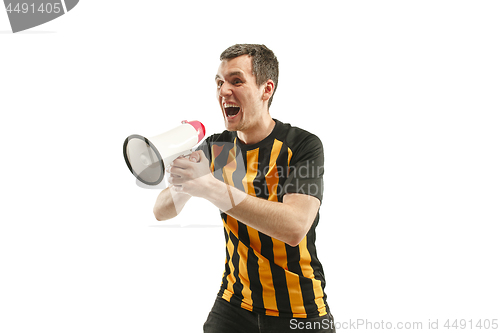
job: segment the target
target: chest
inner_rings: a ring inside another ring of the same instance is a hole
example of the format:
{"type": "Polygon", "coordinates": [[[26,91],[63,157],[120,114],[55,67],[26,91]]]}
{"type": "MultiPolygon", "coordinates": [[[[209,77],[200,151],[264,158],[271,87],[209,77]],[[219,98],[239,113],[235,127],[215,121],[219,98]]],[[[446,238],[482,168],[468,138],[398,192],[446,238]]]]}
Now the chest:
{"type": "Polygon", "coordinates": [[[249,150],[240,149],[237,145],[212,146],[212,162],[211,166],[214,177],[251,195],[275,201],[281,201],[281,188],[288,177],[290,160],[292,155],[291,151],[280,140],[276,140],[270,145],[249,150]]]}

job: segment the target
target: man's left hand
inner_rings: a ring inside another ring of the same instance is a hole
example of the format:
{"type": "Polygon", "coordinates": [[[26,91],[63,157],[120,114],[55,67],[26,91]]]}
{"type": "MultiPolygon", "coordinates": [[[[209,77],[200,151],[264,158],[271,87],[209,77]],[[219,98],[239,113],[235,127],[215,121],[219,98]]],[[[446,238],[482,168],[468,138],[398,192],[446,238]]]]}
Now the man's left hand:
{"type": "Polygon", "coordinates": [[[202,151],[195,151],[188,157],[180,157],[174,160],[167,170],[171,174],[167,181],[173,185],[173,189],[179,192],[185,193],[197,197],[204,197],[208,192],[212,183],[215,179],[210,171],[209,162],[202,151]]]}

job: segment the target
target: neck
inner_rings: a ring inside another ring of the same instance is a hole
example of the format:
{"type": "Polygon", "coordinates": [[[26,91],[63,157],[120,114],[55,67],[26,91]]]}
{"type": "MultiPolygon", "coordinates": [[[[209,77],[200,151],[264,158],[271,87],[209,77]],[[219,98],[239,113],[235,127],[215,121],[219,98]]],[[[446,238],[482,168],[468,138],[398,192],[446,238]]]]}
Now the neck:
{"type": "Polygon", "coordinates": [[[257,143],[261,141],[271,134],[275,126],[275,122],[272,118],[269,113],[266,113],[260,122],[253,127],[247,130],[241,131],[237,131],[237,135],[240,141],[248,145],[257,143]]]}

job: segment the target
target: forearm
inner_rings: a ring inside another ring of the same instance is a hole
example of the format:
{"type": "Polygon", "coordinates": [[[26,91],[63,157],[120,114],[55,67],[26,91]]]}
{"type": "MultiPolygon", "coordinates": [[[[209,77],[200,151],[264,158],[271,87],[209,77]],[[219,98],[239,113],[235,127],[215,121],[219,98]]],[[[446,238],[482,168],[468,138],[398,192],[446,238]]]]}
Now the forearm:
{"type": "Polygon", "coordinates": [[[296,246],[303,238],[312,224],[305,220],[306,216],[302,213],[298,207],[284,203],[270,201],[252,196],[245,193],[220,181],[215,179],[211,187],[213,189],[204,197],[227,214],[241,222],[267,235],[284,242],[292,246],[296,246]]]}
{"type": "MultiPolygon", "coordinates": [[[[284,195],[282,202],[275,202],[249,195],[217,179],[211,174],[208,161],[202,153],[194,152],[189,159],[177,159],[173,162],[170,171],[169,183],[175,185],[171,191],[203,198],[209,201],[221,210],[241,222],[269,236],[282,241],[292,246],[298,245],[306,235],[316,217],[320,204],[320,200],[310,195],[297,193],[284,195]]],[[[159,206],[172,206],[167,195],[166,200],[167,204],[159,203],[159,206]]],[[[172,210],[167,216],[175,216],[172,210]]]]}
{"type": "Polygon", "coordinates": [[[154,207],[153,212],[157,220],[161,221],[170,219],[178,215],[184,206],[191,196],[188,194],[176,192],[171,190],[171,187],[169,187],[162,191],[158,196],[154,207]]]}

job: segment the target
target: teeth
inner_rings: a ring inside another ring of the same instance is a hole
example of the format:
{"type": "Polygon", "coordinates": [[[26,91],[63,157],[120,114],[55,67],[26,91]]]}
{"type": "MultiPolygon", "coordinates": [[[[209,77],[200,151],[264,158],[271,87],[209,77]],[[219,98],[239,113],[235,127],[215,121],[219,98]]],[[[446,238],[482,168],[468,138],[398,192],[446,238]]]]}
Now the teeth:
{"type": "Polygon", "coordinates": [[[233,103],[224,103],[224,108],[233,107],[239,107],[239,106],[233,103]]]}

